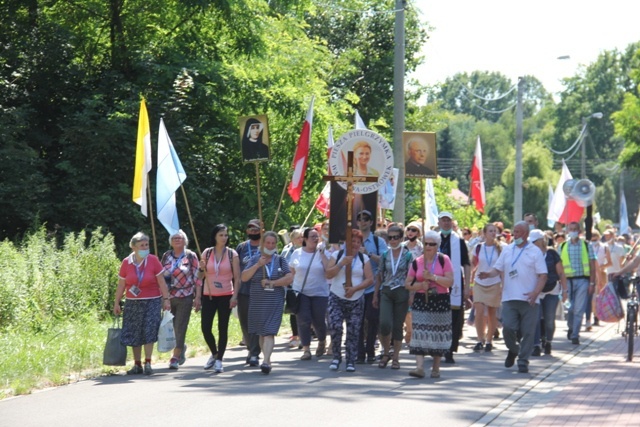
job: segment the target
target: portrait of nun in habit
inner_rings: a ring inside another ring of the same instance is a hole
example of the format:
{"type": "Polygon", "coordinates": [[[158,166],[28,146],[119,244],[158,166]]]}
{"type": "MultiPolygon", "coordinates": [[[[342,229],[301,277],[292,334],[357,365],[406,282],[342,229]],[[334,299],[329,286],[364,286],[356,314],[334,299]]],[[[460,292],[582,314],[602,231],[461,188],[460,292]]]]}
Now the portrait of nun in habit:
{"type": "Polygon", "coordinates": [[[242,154],[244,162],[249,162],[263,160],[269,160],[269,145],[267,123],[266,116],[256,116],[241,118],[241,129],[243,119],[245,119],[244,125],[244,129],[241,135],[242,147],[242,154]]]}

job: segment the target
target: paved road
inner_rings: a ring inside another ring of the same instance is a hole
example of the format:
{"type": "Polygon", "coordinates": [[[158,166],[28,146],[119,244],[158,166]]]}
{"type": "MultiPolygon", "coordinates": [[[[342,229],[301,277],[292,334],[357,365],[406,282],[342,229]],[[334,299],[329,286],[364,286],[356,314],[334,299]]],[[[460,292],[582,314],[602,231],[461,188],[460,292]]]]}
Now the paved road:
{"type": "MultiPolygon", "coordinates": [[[[622,341],[612,324],[582,335],[583,345],[576,347],[565,339],[566,329],[559,323],[553,356],[533,357],[529,374],[519,374],[515,368],[505,369],[503,365],[506,352],[503,342],[499,340],[493,353],[475,353],[471,350],[475,341],[465,338],[455,365],[443,365],[440,379],[415,379],[408,376],[408,371],[413,368],[412,359],[404,349],[400,370],[380,369],[374,365],[359,365],[356,373],[328,371],[329,358],[298,361],[301,351],[287,349],[283,340],[277,346],[272,373],[266,377],[256,369],[243,366],[245,352],[238,348],[230,349],[226,354],[225,373],[217,374],[201,369],[207,357],[191,358],[176,372],[158,364],[152,377],[116,375],[89,380],[0,402],[0,426],[112,426],[116,425],[265,426],[329,425],[338,423],[342,426],[439,424],[448,426],[493,425],[548,425],[533,422],[542,408],[553,403],[566,384],[577,380],[606,344],[622,341]]],[[[475,337],[475,333],[465,330],[466,337],[475,337]]]]}

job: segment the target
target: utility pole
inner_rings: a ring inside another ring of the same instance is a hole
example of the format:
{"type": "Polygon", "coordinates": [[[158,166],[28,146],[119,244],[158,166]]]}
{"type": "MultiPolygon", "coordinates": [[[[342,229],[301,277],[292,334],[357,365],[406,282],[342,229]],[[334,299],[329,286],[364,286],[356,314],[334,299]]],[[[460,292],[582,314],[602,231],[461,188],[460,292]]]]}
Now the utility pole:
{"type": "Polygon", "coordinates": [[[396,195],[395,204],[393,212],[393,221],[398,222],[405,223],[405,203],[404,150],[402,142],[403,131],[405,130],[404,85],[405,66],[404,62],[405,50],[405,0],[395,0],[394,58],[394,107],[393,120],[394,124],[393,143],[393,152],[396,166],[399,170],[399,174],[396,195]]]}
{"type": "Polygon", "coordinates": [[[581,142],[581,179],[586,179],[586,137],[588,132],[587,123],[588,118],[582,118],[582,125],[584,130],[581,142]]]}
{"type": "Polygon", "coordinates": [[[522,153],[523,139],[523,107],[522,102],[525,83],[524,77],[518,77],[516,113],[516,162],[514,186],[514,224],[522,220],[522,201],[523,157],[522,153]]]}

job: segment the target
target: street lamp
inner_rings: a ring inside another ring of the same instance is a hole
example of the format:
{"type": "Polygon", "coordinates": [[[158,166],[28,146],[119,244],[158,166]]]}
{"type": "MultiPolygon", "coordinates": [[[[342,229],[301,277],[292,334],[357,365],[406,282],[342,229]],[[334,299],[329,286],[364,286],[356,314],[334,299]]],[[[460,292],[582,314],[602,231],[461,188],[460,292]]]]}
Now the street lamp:
{"type": "Polygon", "coordinates": [[[603,112],[597,112],[582,118],[582,135],[583,133],[581,144],[581,178],[586,180],[586,144],[585,142],[587,133],[588,133],[587,127],[587,123],[589,119],[593,118],[598,119],[603,119],[603,112]]]}

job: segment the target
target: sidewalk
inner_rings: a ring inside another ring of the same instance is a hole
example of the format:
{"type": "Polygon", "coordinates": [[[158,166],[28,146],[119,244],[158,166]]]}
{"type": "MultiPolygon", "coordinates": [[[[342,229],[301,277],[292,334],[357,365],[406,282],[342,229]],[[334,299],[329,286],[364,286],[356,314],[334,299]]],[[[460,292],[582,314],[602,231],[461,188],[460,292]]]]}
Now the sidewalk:
{"type": "MultiPolygon", "coordinates": [[[[640,345],[635,341],[636,354],[633,362],[626,362],[627,344],[618,330],[618,324],[605,324],[601,327],[594,328],[594,332],[581,334],[583,343],[543,371],[475,423],[474,426],[636,426],[640,425],[640,345]]],[[[561,334],[559,340],[565,339],[561,334]]]]}

